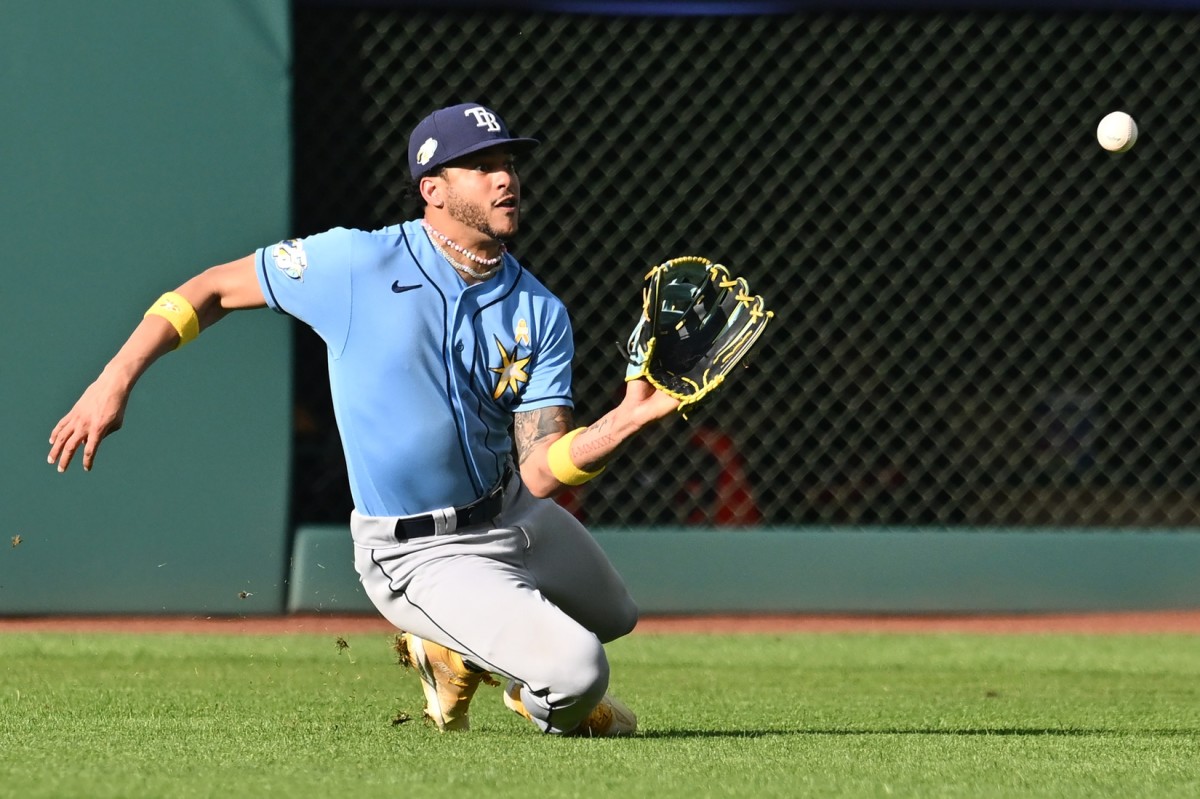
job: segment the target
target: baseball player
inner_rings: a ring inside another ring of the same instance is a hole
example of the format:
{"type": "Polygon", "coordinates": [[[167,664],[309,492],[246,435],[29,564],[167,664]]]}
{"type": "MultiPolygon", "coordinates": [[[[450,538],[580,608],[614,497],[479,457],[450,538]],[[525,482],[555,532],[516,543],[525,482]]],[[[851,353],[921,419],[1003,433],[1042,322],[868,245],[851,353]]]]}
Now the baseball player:
{"type": "Polygon", "coordinates": [[[63,472],[81,448],[83,469],[91,470],[101,440],[120,427],[133,384],[157,358],[188,342],[232,310],[267,307],[311,325],[327,345],[331,390],[355,504],[350,521],[357,571],[368,597],[397,628],[400,660],[419,672],[426,700],[425,713],[441,731],[469,729],[469,703],[481,682],[504,678],[503,703],[548,734],[607,736],[630,734],[636,730],[636,715],[608,693],[609,667],[602,645],[633,630],[638,612],[619,576],[588,532],[550,498],[559,490],[594,479],[631,435],[676,411],[678,401],[639,378],[627,383],[623,401],[589,427],[575,427],[572,398],[572,328],[563,304],[504,248],[520,227],[520,186],[515,161],[539,142],[513,136],[497,113],[476,103],[437,109],[414,128],[408,148],[411,175],[424,203],[424,217],[370,232],[338,228],[302,239],[285,240],[201,273],[154,303],[129,338],[50,435],[49,461],[63,472]]]}

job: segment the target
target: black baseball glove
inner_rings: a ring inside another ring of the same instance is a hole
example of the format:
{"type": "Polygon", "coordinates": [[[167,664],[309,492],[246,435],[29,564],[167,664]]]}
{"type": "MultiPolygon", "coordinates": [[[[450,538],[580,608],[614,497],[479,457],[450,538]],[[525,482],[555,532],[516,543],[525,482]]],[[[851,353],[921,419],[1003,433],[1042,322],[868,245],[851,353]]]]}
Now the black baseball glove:
{"type": "Polygon", "coordinates": [[[685,256],[666,261],[647,272],[644,283],[642,315],[629,338],[626,348],[629,365],[625,380],[645,378],[658,389],[680,400],[679,412],[685,414],[722,385],[727,375],[744,359],[763,332],[773,312],[766,310],[761,296],[751,294],[746,279],[732,277],[727,268],[702,257],[685,256]]]}

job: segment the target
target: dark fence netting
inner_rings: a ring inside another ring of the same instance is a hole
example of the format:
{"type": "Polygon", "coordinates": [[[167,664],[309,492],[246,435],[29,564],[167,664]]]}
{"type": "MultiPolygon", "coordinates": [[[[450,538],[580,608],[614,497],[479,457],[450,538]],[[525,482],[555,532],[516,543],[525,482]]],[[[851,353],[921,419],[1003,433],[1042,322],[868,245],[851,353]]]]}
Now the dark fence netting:
{"type": "MultiPolygon", "coordinates": [[[[810,13],[776,16],[683,18],[299,8],[295,9],[295,234],[304,235],[337,225],[372,229],[419,213],[407,189],[406,134],[429,110],[475,100],[497,109],[516,132],[545,142],[522,166],[526,213],[514,253],[568,303],[575,325],[577,419],[586,424],[608,409],[623,389],[622,344],[636,319],[641,275],[660,259],[702,254],[745,274],[778,314],[756,357],[708,407],[644,434],[600,479],[561,500],[592,525],[792,525],[1182,527],[1200,522],[1197,218],[1200,154],[1200,15],[1163,13],[810,13]],[[1111,155],[1096,144],[1096,124],[1117,108],[1134,114],[1143,134],[1133,151],[1111,155]]],[[[323,347],[310,330],[296,328],[295,521],[345,521],[351,503],[328,398],[323,347]]]]}

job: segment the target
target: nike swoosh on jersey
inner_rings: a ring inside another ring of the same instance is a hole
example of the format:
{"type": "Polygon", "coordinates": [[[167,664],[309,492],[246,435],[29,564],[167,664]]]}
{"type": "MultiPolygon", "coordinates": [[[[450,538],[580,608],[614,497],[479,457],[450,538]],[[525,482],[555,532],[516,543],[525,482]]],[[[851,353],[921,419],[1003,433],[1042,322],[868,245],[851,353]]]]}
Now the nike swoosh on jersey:
{"type": "Polygon", "coordinates": [[[420,288],[422,284],[408,285],[401,285],[398,280],[392,283],[391,289],[395,293],[401,293],[420,288]]]}

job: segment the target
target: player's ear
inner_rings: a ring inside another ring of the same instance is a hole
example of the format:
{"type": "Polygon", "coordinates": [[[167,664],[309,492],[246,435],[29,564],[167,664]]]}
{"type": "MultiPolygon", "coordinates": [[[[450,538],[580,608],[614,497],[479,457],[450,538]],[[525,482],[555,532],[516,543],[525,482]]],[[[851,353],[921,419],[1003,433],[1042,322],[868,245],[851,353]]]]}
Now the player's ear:
{"type": "Polygon", "coordinates": [[[419,180],[418,189],[420,194],[426,205],[430,205],[439,208],[445,207],[445,180],[439,175],[428,175],[423,177],[419,180]]]}

